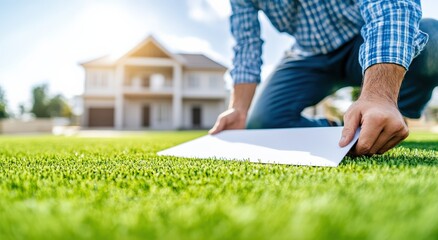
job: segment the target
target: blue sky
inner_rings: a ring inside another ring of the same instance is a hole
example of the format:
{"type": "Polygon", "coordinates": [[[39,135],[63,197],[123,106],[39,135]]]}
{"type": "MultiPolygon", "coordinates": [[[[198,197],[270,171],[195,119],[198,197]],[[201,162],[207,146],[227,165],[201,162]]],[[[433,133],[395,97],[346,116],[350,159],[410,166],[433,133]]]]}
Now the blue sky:
{"type": "MultiPolygon", "coordinates": [[[[227,0],[79,0],[70,1],[50,0],[0,0],[0,85],[6,90],[9,107],[15,111],[19,103],[28,103],[30,99],[30,90],[33,85],[41,83],[49,83],[51,93],[61,93],[68,97],[81,94],[83,90],[84,73],[78,62],[129,49],[151,33],[168,48],[175,52],[201,52],[229,66],[231,65],[233,40],[229,32],[228,18],[230,10],[227,0]]],[[[265,41],[263,76],[267,75],[293,41],[292,37],[276,32],[263,15],[261,16],[262,34],[265,41]]],[[[438,0],[423,0],[424,17],[438,18],[438,0]]]]}

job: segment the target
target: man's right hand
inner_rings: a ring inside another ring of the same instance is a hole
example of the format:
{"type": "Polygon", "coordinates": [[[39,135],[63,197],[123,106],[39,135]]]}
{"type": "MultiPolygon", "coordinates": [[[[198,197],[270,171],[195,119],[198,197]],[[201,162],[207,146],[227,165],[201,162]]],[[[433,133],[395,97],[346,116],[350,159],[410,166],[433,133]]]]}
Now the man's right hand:
{"type": "Polygon", "coordinates": [[[224,112],[220,114],[214,126],[209,132],[209,134],[214,134],[218,133],[223,130],[234,129],[244,129],[246,126],[246,120],[248,111],[251,104],[252,99],[254,95],[257,84],[253,83],[235,84],[231,97],[230,102],[229,109],[224,112]]]}
{"type": "Polygon", "coordinates": [[[236,110],[238,109],[230,108],[218,116],[217,120],[214,126],[209,130],[209,134],[214,134],[218,133],[223,130],[230,129],[244,129],[246,125],[246,122],[247,112],[236,110]]]}

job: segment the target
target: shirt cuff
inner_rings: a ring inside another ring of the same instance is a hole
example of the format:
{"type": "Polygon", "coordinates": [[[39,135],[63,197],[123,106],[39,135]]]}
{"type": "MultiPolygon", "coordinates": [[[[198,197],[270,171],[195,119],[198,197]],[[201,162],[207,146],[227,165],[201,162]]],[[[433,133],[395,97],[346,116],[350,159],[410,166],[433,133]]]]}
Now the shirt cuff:
{"type": "Polygon", "coordinates": [[[359,61],[362,67],[363,72],[371,66],[380,63],[389,63],[398,64],[408,70],[413,59],[420,54],[426,44],[428,39],[428,35],[419,30],[419,22],[421,19],[421,7],[417,4],[406,1],[388,1],[386,2],[382,1],[381,4],[366,5],[367,9],[365,16],[366,23],[363,27],[361,31],[364,41],[359,51],[359,61]]]}
{"type": "Polygon", "coordinates": [[[261,80],[260,74],[258,73],[252,73],[248,71],[236,69],[234,69],[230,72],[233,82],[234,85],[239,84],[250,83],[254,83],[259,84],[261,80]]]}

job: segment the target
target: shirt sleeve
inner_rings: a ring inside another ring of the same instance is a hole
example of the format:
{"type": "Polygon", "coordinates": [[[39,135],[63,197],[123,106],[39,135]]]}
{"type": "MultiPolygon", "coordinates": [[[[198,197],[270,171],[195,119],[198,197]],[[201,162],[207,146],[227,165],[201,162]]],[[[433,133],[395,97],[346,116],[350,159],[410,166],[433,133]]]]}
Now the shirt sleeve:
{"type": "Polygon", "coordinates": [[[262,61],[261,57],[263,41],[260,36],[260,25],[258,17],[258,10],[250,0],[231,0],[232,13],[230,17],[231,32],[236,42],[234,49],[233,68],[230,73],[234,84],[249,83],[260,83],[260,76],[262,61]]]}
{"type": "Polygon", "coordinates": [[[365,19],[365,24],[362,29],[361,33],[364,39],[364,43],[360,48],[359,59],[363,72],[372,65],[380,63],[393,63],[403,66],[407,71],[413,59],[419,54],[426,44],[428,40],[428,35],[419,30],[419,25],[422,15],[420,0],[359,0],[362,17],[365,19]]]}

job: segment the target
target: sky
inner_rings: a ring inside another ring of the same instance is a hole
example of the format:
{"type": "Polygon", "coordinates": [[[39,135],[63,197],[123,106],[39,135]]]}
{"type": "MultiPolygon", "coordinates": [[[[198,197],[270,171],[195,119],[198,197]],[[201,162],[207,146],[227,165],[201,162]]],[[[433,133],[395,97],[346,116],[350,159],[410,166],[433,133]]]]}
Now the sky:
{"type": "MultiPolygon", "coordinates": [[[[76,0],[72,1],[48,0],[0,0],[0,86],[5,90],[9,108],[16,113],[20,103],[30,104],[30,93],[32,86],[43,83],[48,83],[51,94],[61,93],[69,99],[83,92],[84,78],[84,70],[78,63],[110,54],[115,54],[127,51],[152,33],[164,46],[173,52],[203,53],[217,61],[231,67],[233,39],[230,33],[228,17],[231,11],[228,0],[76,0]]],[[[261,13],[262,37],[265,41],[263,59],[262,78],[265,78],[279,61],[284,52],[293,42],[293,38],[285,34],[278,33],[261,13]]],[[[423,16],[438,19],[438,0],[422,0],[423,16]]]]}

